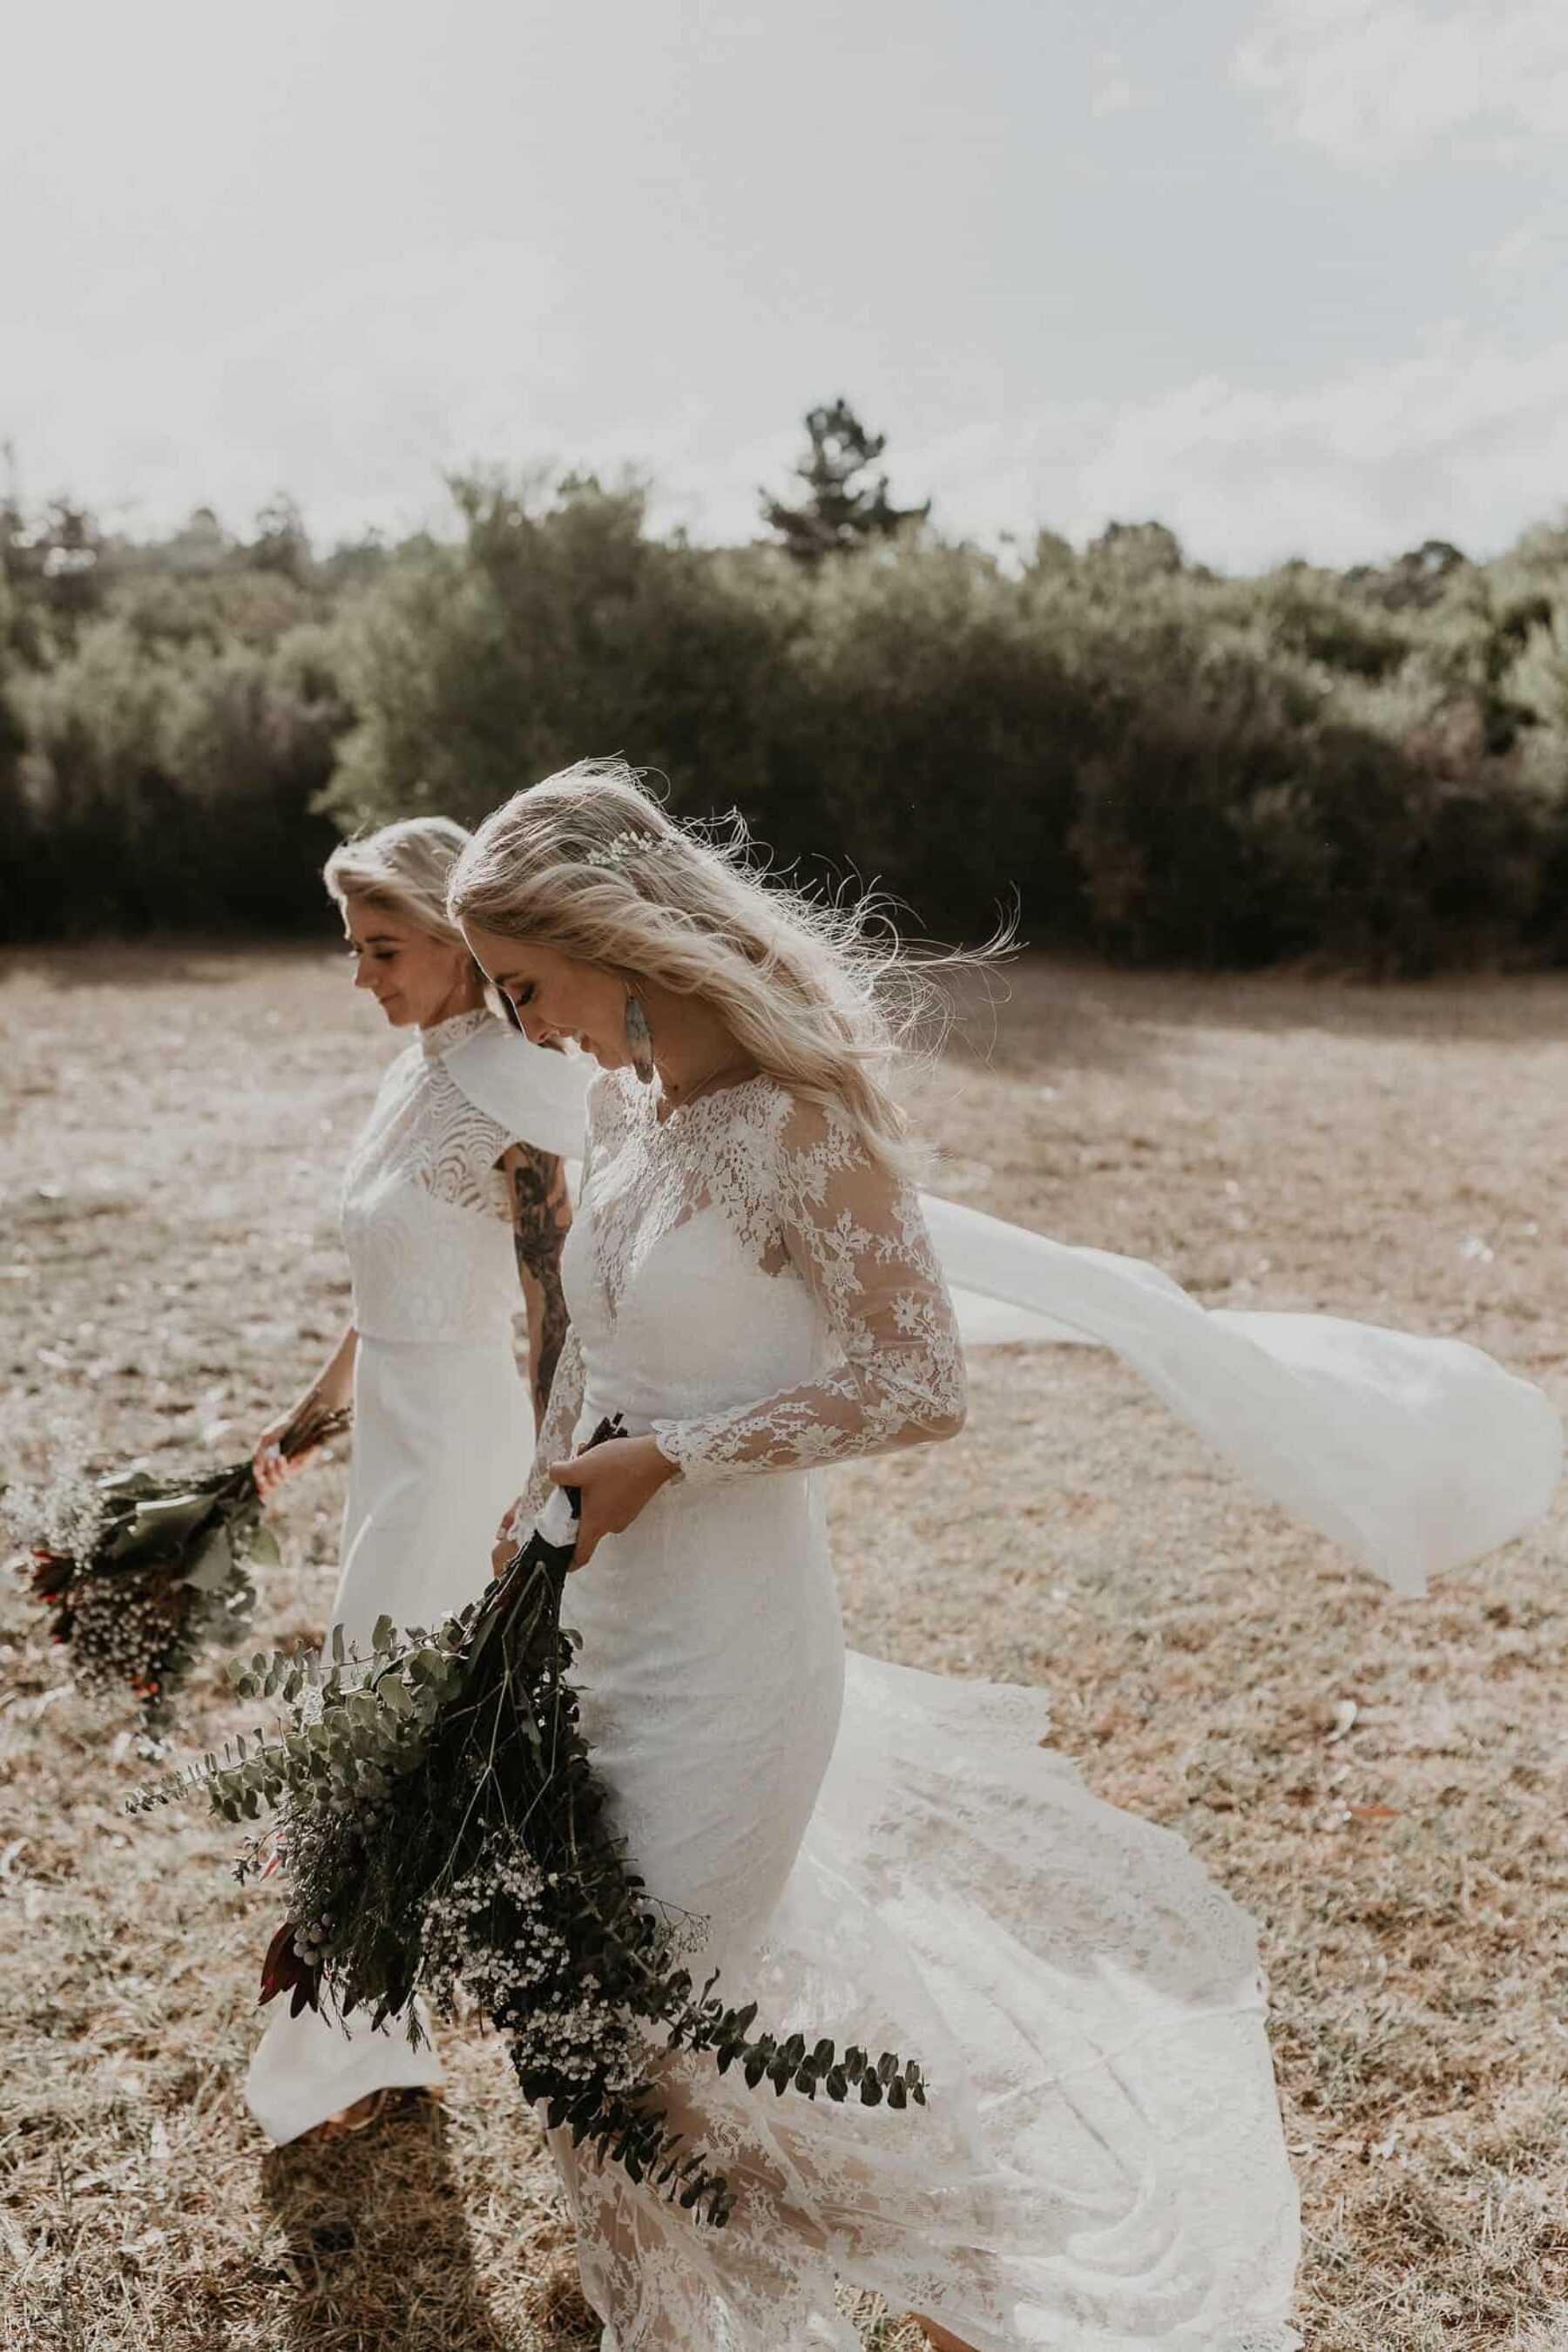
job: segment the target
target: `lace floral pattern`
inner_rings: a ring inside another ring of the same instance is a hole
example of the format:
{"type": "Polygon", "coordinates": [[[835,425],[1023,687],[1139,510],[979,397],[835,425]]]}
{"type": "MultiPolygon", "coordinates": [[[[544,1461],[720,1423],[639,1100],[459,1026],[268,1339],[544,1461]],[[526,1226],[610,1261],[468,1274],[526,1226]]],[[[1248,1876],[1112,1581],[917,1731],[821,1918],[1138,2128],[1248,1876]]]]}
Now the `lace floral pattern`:
{"type": "Polygon", "coordinates": [[[584,1367],[580,1340],[574,1326],[568,1328],[552,1380],[546,1412],[540,1428],[528,1480],[505,1525],[513,1540],[520,1542],[531,1528],[553,1490],[547,1474],[549,1464],[570,1456],[584,1395],[584,1367]]]}
{"type": "Polygon", "coordinates": [[[479,1343],[507,1337],[517,1300],[506,1184],[496,1164],[512,1139],[464,1093],[447,1066],[446,1055],[494,1024],[483,1011],[457,1017],[423,1033],[390,1066],[345,1168],[341,1220],[353,1274],[355,1325],[365,1337],[428,1342],[479,1343]]]}
{"type": "Polygon", "coordinates": [[[1070,1763],[1041,1752],[1019,1694],[852,1661],[843,1754],[836,1759],[800,1864],[744,1990],[806,2037],[832,2026],[868,2047],[918,2042],[932,2086],[930,2106],[916,2114],[757,2097],[707,2059],[678,2054],[664,2074],[666,2108],[721,2160],[739,2196],[727,2230],[705,2231],[617,2169],[578,2158],[563,2133],[550,2141],[579,2231],[584,2288],[606,2324],[605,2352],[852,2352],[859,2339],[837,2305],[842,2284],[936,2317],[981,2352],[1014,2352],[1021,2342],[1070,2346],[1074,2352],[1290,2352],[1300,2338],[1280,2315],[1294,2265],[1294,2215],[1261,2034],[1262,1996],[1250,1924],[1173,1835],[1119,1813],[1087,1792],[1070,1763]]]}
{"type": "Polygon", "coordinates": [[[964,1363],[953,1315],[914,1192],[876,1167],[847,1118],[762,1077],[691,1105],[659,1126],[647,1097],[614,1076],[594,1092],[590,1152],[596,1263],[612,1315],[658,1242],[701,1213],[716,1210],[740,1248],[763,1274],[801,1283],[822,1316],[827,1359],[810,1379],[735,1408],[679,1421],[654,1419],[658,1445],[692,1484],[710,1484],[755,1472],[796,1469],[948,1436],[963,1425],[965,1402],[964,1363]]]}

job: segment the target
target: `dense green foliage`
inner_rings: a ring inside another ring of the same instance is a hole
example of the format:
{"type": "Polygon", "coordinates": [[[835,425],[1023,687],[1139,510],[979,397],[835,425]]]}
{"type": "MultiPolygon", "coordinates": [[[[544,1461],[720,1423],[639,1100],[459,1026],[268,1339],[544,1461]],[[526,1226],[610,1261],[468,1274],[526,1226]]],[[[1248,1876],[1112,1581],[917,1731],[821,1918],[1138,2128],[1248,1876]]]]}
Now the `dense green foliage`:
{"type": "MultiPolygon", "coordinates": [[[[416,1992],[448,2018],[462,2001],[503,2034],[524,2097],[557,2129],[716,2225],[728,2219],[733,2194],[724,2173],[668,2119],[672,2052],[711,2056],[721,2075],[734,2067],[748,2089],[900,2109],[926,2102],[920,2063],[802,2032],[755,2032],[758,2001],[732,2007],[716,1969],[699,1986],[685,1963],[703,1944],[707,1924],[669,1909],[633,1870],[579,1724],[579,1698],[569,1678],[578,1641],[560,1622],[576,1530],[559,1491],[552,1530],[542,1520],[487,1593],[430,1633],[378,1620],[370,1658],[352,1657],[336,1625],[331,1666],[276,1652],[230,1663],[230,1677],[244,1696],[282,1700],[285,1722],[137,1791],[127,1807],[138,1814],[199,1792],[230,1822],[276,1809],[290,1912],[267,1954],[261,2000],[364,2014],[393,2032],[416,1992]]],[[[253,1843],[238,1874],[257,1874],[263,1853],[253,1843]]],[[[590,1444],[616,1435],[619,1421],[600,1423],[590,1444]]]]}
{"type": "Polygon", "coordinates": [[[1562,956],[1568,941],[1568,528],[1542,529],[1487,564],[1436,541],[1391,565],[1339,574],[1297,562],[1254,579],[1194,568],[1161,525],[1115,526],[1081,551],[1048,533],[1007,561],[910,524],[847,552],[792,561],[791,542],[710,550],[651,530],[642,490],[572,478],[529,488],[498,476],[458,481],[453,533],[315,556],[286,505],[236,541],[205,514],[156,544],[108,537],[76,511],[0,512],[0,802],[6,842],[0,929],[11,937],[156,926],[277,928],[325,922],[317,871],[338,827],[425,808],[474,820],[515,788],[574,758],[615,751],[667,773],[678,812],[743,811],[780,861],[881,881],[931,934],[973,936],[1016,888],[1028,940],[1087,942],[1125,958],[1244,965],[1292,956],[1405,972],[1471,958],[1562,956]]]}

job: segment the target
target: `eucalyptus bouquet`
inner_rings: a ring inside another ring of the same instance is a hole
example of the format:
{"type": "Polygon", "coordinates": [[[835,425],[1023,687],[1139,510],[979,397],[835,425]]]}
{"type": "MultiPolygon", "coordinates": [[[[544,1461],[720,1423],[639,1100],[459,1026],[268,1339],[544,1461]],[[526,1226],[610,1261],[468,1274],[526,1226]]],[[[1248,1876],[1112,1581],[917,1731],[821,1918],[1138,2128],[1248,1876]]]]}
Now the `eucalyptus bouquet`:
{"type": "MultiPolygon", "coordinates": [[[[51,1611],[51,1638],[69,1650],[73,1680],[86,1691],[127,1688],[141,1700],[150,1728],[168,1721],[173,1695],[205,1646],[228,1645],[248,1627],[255,1601],[254,1567],[279,1560],[279,1548],[268,1526],[249,1459],[202,1475],[169,1481],[135,1468],[95,1479],[64,1478],[33,1501],[34,1520],[19,1566],[35,1597],[51,1611]]],[[[349,1425],[350,1414],[311,1405],[295,1418],[279,1442],[285,1456],[298,1456],[331,1439],[349,1425]]],[[[17,1500],[7,1497],[13,1521],[19,1516],[17,1500]]]]}
{"type": "MultiPolygon", "coordinates": [[[[256,1820],[269,1808],[292,1899],[265,1960],[261,2000],[369,2013],[376,2025],[402,2016],[417,2037],[412,1996],[422,1991],[445,2016],[461,1996],[505,2035],[521,2093],[557,2127],[716,2225],[728,2219],[732,2195],[723,2173],[664,2120],[659,2077],[671,2050],[710,2052],[720,2071],[739,2067],[749,2087],[901,2107],[926,2097],[918,2064],[756,2031],[757,2003],[730,2007],[711,1975],[699,1987],[685,1964],[699,1942],[699,1924],[661,1906],[632,1869],[609,1822],[569,1676],[577,1637],[561,1625],[562,1595],[574,1545],[574,1501],[558,1489],[530,1539],[480,1600],[429,1633],[377,1622],[368,1659],[351,1652],[335,1628],[331,1662],[259,1654],[229,1669],[243,1695],[280,1698],[291,1719],[135,1793],[129,1809],[141,1812],[195,1790],[226,1820],[256,1820]]],[[[251,1840],[240,1877],[271,1867],[265,1837],[251,1840]]],[[[602,1423],[592,1444],[617,1433],[602,1423]]]]}

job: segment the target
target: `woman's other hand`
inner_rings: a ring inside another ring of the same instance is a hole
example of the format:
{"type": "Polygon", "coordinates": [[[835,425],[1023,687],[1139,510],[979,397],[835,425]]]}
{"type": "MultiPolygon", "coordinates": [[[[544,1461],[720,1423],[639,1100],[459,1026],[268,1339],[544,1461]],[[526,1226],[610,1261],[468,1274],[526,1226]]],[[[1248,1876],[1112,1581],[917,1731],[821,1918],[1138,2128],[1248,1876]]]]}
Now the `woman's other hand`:
{"type": "Polygon", "coordinates": [[[307,1466],[320,1449],[314,1446],[302,1453],[284,1454],[280,1441],[297,1419],[299,1408],[294,1406],[279,1416],[263,1430],[252,1453],[252,1466],[259,1495],[264,1502],[269,1501],[290,1477],[307,1466]]]}
{"type": "Polygon", "coordinates": [[[299,1401],[265,1427],[253,1449],[252,1466],[261,1498],[267,1502],[292,1475],[308,1466],[321,1452],[323,1442],[340,1433],[346,1423],[352,1399],[358,1334],[352,1324],[345,1330],[328,1363],[299,1401]],[[286,1453],[284,1440],[291,1440],[286,1453]]]}
{"type": "Polygon", "coordinates": [[[500,1525],[492,1549],[492,1577],[500,1577],[505,1571],[520,1549],[523,1506],[521,1498],[512,1507],[500,1525]]]}

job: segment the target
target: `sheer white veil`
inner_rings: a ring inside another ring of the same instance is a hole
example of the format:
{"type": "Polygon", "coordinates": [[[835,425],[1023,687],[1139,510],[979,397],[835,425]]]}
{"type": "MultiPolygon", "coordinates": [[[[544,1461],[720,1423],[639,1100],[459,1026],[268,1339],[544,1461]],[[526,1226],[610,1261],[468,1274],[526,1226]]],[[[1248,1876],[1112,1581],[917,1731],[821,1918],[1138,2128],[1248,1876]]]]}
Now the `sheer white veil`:
{"type": "Polygon", "coordinates": [[[1342,1547],[1401,1594],[1423,1595],[1429,1577],[1468,1562],[1514,1538],[1548,1510],[1561,1475],[1562,1426],[1546,1395],[1473,1347],[1452,1339],[1418,1337],[1317,1314],[1205,1310],[1152,1264],[1064,1244],[929,1193],[921,1202],[967,1346],[1031,1339],[1106,1346],[1134,1368],[1162,1399],[1263,1491],[1342,1547]]]}

